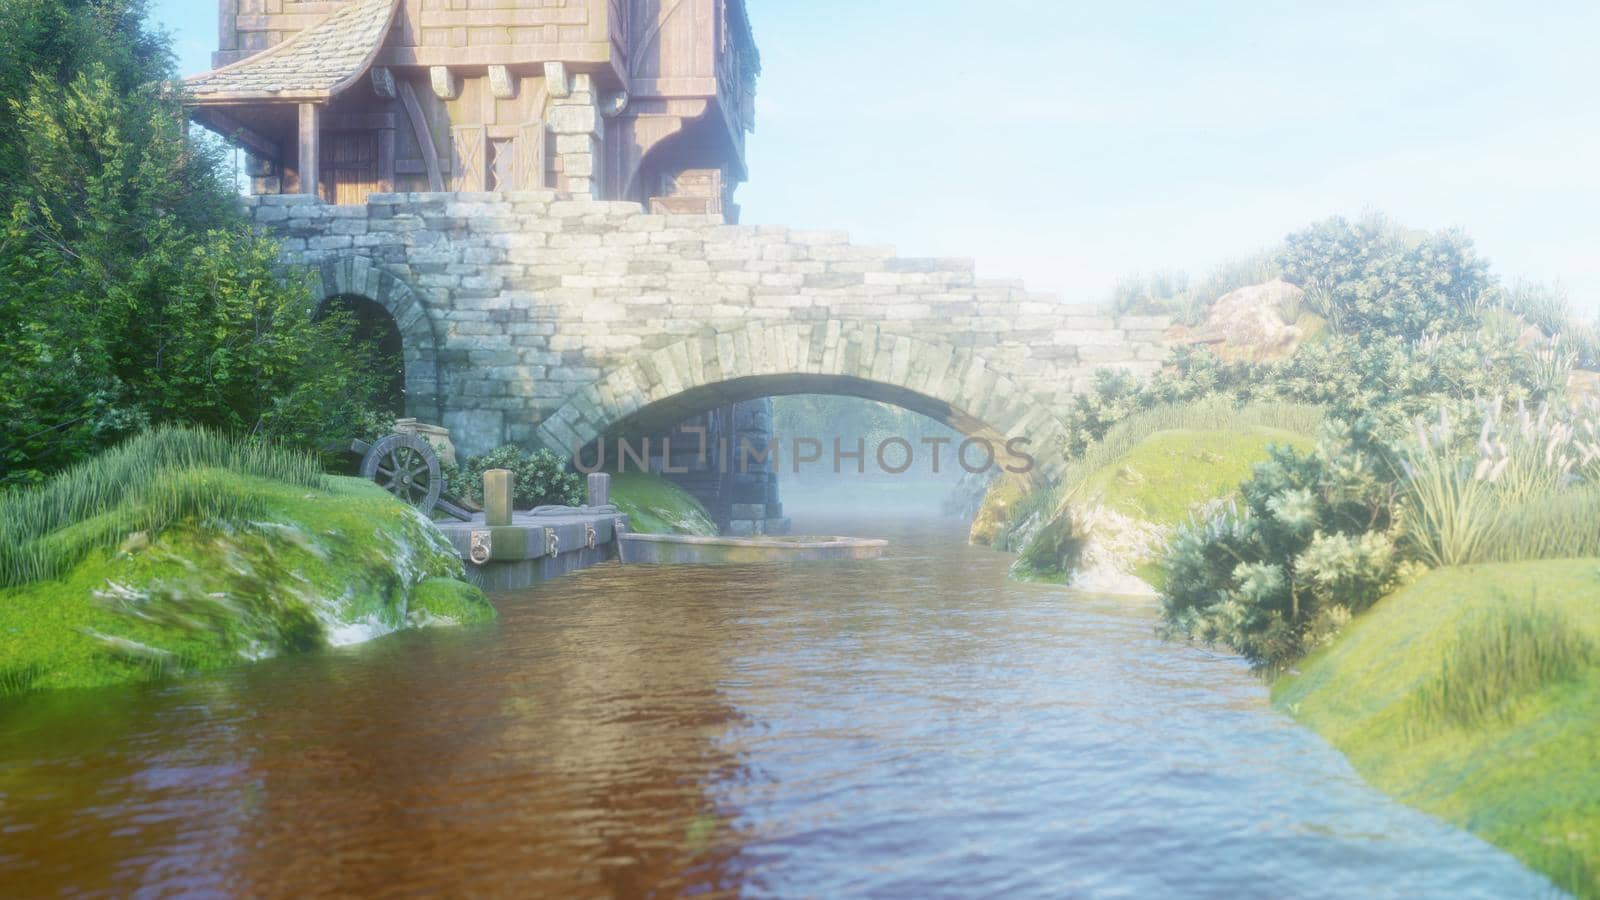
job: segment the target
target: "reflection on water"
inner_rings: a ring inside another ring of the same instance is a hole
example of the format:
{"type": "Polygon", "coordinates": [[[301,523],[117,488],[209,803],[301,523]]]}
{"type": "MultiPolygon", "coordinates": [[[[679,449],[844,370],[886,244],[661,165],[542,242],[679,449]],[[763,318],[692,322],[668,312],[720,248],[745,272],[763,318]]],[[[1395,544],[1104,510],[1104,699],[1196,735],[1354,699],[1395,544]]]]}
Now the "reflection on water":
{"type": "Polygon", "coordinates": [[[1265,706],[1265,691],[1235,660],[1154,640],[1152,608],[1005,582],[1006,557],[961,545],[959,530],[799,522],[805,530],[884,534],[896,541],[890,559],[833,566],[597,569],[497,601],[503,618],[497,628],[394,635],[367,646],[268,663],[171,685],[33,697],[0,704],[0,880],[7,894],[217,891],[252,894],[346,894],[365,890],[570,896],[700,895],[1063,896],[1529,896],[1550,892],[1546,883],[1479,840],[1390,802],[1358,781],[1339,755],[1265,706]]]}

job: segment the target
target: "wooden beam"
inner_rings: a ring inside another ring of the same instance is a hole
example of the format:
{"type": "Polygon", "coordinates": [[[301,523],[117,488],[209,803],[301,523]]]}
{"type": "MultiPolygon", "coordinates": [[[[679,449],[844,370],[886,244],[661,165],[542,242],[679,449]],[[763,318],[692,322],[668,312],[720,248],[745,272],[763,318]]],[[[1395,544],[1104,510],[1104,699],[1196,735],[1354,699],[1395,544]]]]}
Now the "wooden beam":
{"type": "Polygon", "coordinates": [[[298,168],[300,194],[319,195],[320,107],[313,103],[301,103],[298,107],[298,168]]]}
{"type": "Polygon", "coordinates": [[[445,188],[439,165],[439,157],[431,131],[424,117],[414,89],[410,81],[402,79],[397,82],[398,91],[421,153],[428,177],[430,191],[443,192],[445,188]]]}
{"type": "Polygon", "coordinates": [[[378,193],[393,193],[395,189],[395,165],[396,133],[393,127],[377,130],[377,143],[378,193]]]}
{"type": "Polygon", "coordinates": [[[276,160],[281,157],[281,148],[278,143],[251,129],[219,110],[207,109],[203,111],[196,109],[194,118],[202,125],[215,132],[231,143],[238,145],[256,155],[276,160]]]}

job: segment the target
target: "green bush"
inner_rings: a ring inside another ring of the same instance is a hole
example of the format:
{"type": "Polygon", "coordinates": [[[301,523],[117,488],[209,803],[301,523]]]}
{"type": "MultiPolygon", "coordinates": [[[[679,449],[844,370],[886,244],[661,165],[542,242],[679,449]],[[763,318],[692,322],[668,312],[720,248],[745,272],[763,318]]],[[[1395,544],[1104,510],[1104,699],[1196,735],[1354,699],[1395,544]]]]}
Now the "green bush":
{"type": "Polygon", "coordinates": [[[1277,258],[1287,280],[1304,288],[1308,307],[1327,321],[1335,331],[1360,336],[1391,336],[1409,340],[1475,328],[1484,309],[1498,300],[1498,287],[1488,273],[1487,262],[1478,256],[1469,238],[1455,230],[1431,233],[1402,230],[1378,216],[1369,216],[1355,222],[1336,216],[1289,236],[1277,258]]]}
{"type": "Polygon", "coordinates": [[[1164,630],[1170,635],[1231,646],[1261,669],[1276,672],[1334,634],[1353,615],[1367,608],[1393,584],[1401,571],[1393,530],[1394,493],[1391,457],[1367,427],[1334,425],[1315,451],[1305,455],[1288,448],[1272,448],[1269,460],[1256,466],[1252,478],[1240,486],[1241,503],[1181,528],[1160,561],[1169,578],[1162,594],[1164,630]]]}
{"type": "Polygon", "coordinates": [[[565,460],[543,448],[530,453],[514,445],[505,445],[487,454],[469,459],[465,468],[445,467],[443,473],[447,488],[453,494],[470,499],[475,503],[482,503],[482,477],[484,472],[493,469],[507,469],[513,473],[513,506],[520,511],[547,505],[580,505],[585,501],[586,482],[583,476],[570,470],[565,460]]]}

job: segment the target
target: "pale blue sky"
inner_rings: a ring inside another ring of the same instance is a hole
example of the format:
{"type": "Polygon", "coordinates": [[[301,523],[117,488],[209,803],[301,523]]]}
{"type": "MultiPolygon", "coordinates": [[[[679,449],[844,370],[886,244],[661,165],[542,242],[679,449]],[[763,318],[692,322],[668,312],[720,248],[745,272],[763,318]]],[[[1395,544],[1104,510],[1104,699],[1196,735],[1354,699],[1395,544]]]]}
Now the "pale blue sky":
{"type": "MultiPolygon", "coordinates": [[[[1101,301],[1121,274],[1174,267],[1199,274],[1220,261],[1269,245],[1288,231],[1331,213],[1377,209],[1410,226],[1465,228],[1503,277],[1563,282],[1578,306],[1600,311],[1600,5],[1589,0],[1390,2],[1341,0],[1210,3],[1134,0],[1085,4],[1055,0],[748,0],[765,66],[749,150],[751,180],[739,192],[746,222],[847,229],[858,241],[893,244],[907,254],[974,257],[983,276],[1016,277],[1073,301],[1101,301]]],[[[154,0],[153,17],[174,31],[185,73],[205,69],[217,33],[213,0],[154,0]]]]}

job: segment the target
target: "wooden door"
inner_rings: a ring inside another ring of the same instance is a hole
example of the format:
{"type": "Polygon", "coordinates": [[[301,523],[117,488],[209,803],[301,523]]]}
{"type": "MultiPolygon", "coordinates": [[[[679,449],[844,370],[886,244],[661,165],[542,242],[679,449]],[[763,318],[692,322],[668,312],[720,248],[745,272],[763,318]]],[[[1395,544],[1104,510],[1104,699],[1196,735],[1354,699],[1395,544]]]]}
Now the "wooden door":
{"type": "Polygon", "coordinates": [[[320,193],[325,201],[337,204],[365,204],[368,195],[379,190],[377,135],[372,132],[329,132],[322,135],[320,193]]]}

